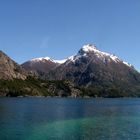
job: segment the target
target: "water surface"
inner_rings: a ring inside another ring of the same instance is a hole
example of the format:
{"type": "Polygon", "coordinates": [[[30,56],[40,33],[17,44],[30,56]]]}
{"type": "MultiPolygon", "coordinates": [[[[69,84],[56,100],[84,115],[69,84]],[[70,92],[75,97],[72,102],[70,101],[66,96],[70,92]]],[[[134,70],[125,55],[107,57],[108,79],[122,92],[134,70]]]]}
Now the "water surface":
{"type": "Polygon", "coordinates": [[[81,99],[59,98],[0,98],[0,140],[125,140],[140,140],[140,99],[81,99]]]}

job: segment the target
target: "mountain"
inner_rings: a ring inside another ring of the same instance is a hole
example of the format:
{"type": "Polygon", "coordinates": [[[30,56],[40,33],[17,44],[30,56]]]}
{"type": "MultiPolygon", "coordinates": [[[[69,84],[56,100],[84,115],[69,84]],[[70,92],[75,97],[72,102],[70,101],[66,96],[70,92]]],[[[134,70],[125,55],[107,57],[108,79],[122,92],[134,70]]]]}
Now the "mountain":
{"type": "Polygon", "coordinates": [[[83,46],[76,55],[68,57],[68,59],[60,60],[54,60],[48,57],[46,57],[36,58],[28,61],[22,64],[21,66],[28,71],[32,71],[41,73],[45,73],[44,74],[56,69],[58,67],[59,70],[59,66],[63,66],[63,63],[66,67],[69,63],[77,63],[79,61],[85,61],[82,59],[87,59],[89,55],[90,62],[93,58],[94,61],[98,61],[97,64],[100,61],[102,61],[104,64],[110,62],[120,63],[124,64],[124,65],[134,69],[134,67],[130,64],[124,61],[123,61],[116,56],[112,54],[106,53],[98,50],[95,45],[90,44],[86,44],[88,45],[83,46]]]}
{"type": "Polygon", "coordinates": [[[70,57],[64,61],[60,61],[61,63],[56,62],[56,61],[49,58],[40,58],[34,59],[25,63],[22,65],[26,70],[30,70],[38,72],[40,71],[44,73],[38,73],[39,77],[44,79],[54,81],[69,81],[74,84],[75,87],[82,91],[83,96],[87,95],[90,96],[112,97],[137,96],[139,96],[140,90],[140,75],[132,65],[122,60],[116,56],[115,55],[104,52],[101,51],[97,49],[95,45],[90,44],[86,44],[88,45],[85,45],[79,50],[77,54],[70,57]]]}
{"type": "Polygon", "coordinates": [[[23,68],[10,58],[4,53],[5,52],[0,51],[0,79],[9,80],[11,80],[15,78],[25,80],[27,75],[27,74],[23,68]]]}
{"type": "Polygon", "coordinates": [[[101,93],[105,96],[112,90],[114,90],[119,93],[120,93],[122,97],[124,95],[129,96],[129,95],[140,91],[140,75],[132,65],[122,60],[116,56],[108,53],[103,52],[97,49],[95,45],[88,44],[88,45],[83,46],[76,55],[69,57],[66,62],[58,66],[47,74],[47,79],[52,80],[66,80],[66,79],[72,82],[77,86],[83,87],[87,89],[91,89],[90,94],[94,93],[94,91],[101,89],[101,93]]]}
{"type": "Polygon", "coordinates": [[[28,61],[22,64],[21,66],[28,71],[30,71],[40,74],[38,75],[42,75],[49,72],[50,71],[54,69],[58,66],[66,61],[67,60],[54,60],[48,57],[43,57],[39,58],[36,58],[28,61]]]}
{"type": "MultiPolygon", "coordinates": [[[[74,82],[79,82],[79,84],[85,82],[83,83],[87,84],[87,75],[88,73],[90,83],[91,81],[91,80],[95,78],[99,73],[104,76],[107,73],[111,75],[107,77],[109,81],[114,79],[113,77],[118,74],[118,75],[122,73],[122,77],[126,72],[126,70],[131,71],[136,71],[132,65],[124,61],[123,61],[116,56],[111,54],[100,51],[96,48],[96,46],[88,44],[82,47],[77,54],[68,58],[65,63],[62,64],[55,68],[53,72],[52,79],[70,79],[74,82]],[[85,78],[86,76],[86,80],[85,78]]],[[[99,77],[97,77],[97,80],[99,80],[99,77]]]]}

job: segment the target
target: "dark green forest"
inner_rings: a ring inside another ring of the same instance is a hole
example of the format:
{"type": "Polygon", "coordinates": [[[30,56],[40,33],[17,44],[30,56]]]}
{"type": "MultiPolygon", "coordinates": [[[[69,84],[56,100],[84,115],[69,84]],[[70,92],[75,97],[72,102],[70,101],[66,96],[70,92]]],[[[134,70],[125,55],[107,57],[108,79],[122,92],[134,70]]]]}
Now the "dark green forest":
{"type": "Polygon", "coordinates": [[[95,85],[97,86],[90,86],[87,88],[83,86],[77,87],[79,86],[76,86],[69,81],[61,80],[49,81],[31,77],[30,75],[26,80],[15,79],[11,80],[0,80],[0,96],[5,96],[16,97],[21,96],[25,97],[30,96],[45,96],[45,97],[49,96],[70,97],[108,97],[112,98],[119,97],[140,97],[140,92],[135,92],[135,88],[130,87],[132,88],[127,87],[123,88],[124,87],[119,87],[113,86],[111,85],[107,87],[108,86],[95,85]]]}

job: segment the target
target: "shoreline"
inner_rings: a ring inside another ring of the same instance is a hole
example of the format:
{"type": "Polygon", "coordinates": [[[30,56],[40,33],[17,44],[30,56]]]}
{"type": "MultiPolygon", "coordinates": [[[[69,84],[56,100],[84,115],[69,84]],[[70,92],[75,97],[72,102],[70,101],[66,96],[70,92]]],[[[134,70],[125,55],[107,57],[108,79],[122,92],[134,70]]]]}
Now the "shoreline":
{"type": "Polygon", "coordinates": [[[91,97],[85,96],[81,97],[83,96],[75,97],[69,96],[65,97],[55,96],[14,96],[16,97],[12,96],[0,96],[0,98],[51,98],[66,99],[129,99],[127,98],[132,99],[137,99],[135,98],[139,99],[140,97],[91,97]]]}

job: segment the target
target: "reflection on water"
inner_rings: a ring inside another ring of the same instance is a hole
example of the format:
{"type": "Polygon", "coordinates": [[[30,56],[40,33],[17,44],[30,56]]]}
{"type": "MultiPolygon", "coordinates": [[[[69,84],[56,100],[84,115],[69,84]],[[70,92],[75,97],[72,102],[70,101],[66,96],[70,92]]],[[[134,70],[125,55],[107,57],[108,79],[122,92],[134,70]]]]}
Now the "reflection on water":
{"type": "Polygon", "coordinates": [[[98,140],[116,140],[131,139],[129,140],[136,139],[140,139],[140,99],[82,99],[48,98],[0,98],[0,129],[1,127],[0,136],[0,140],[6,139],[7,140],[45,140],[43,139],[52,140],[93,140],[91,139],[98,140]]]}

